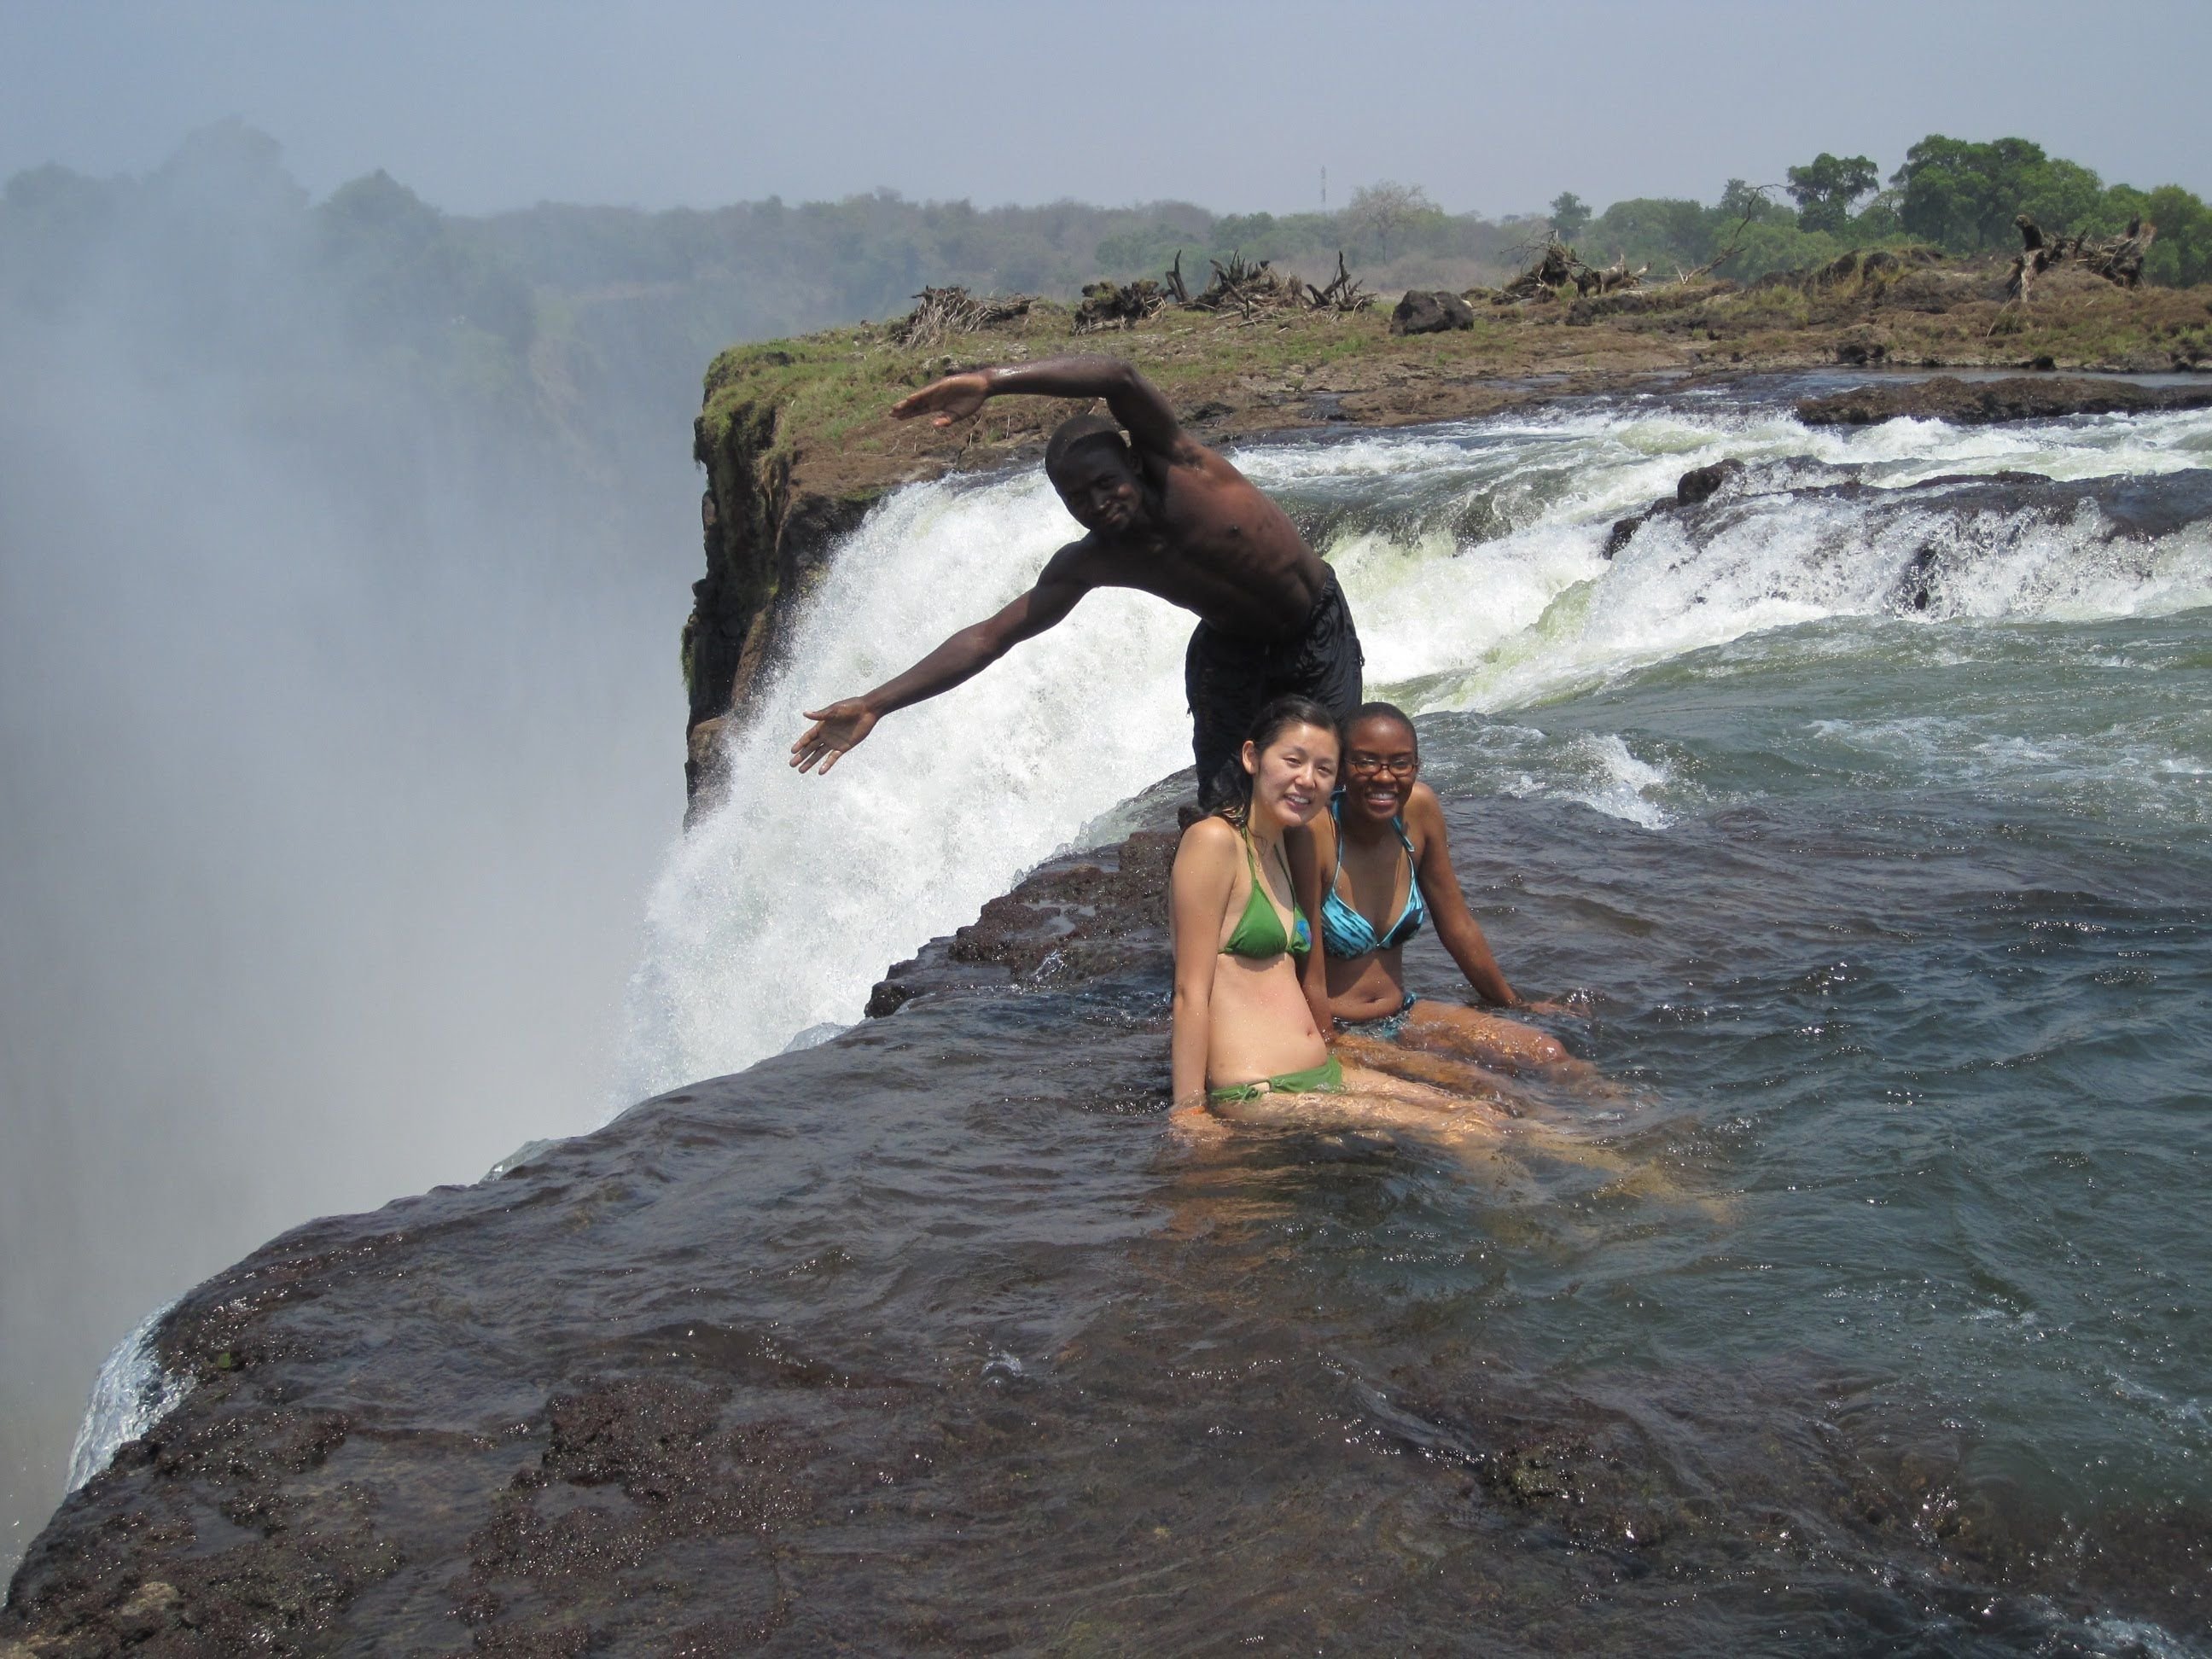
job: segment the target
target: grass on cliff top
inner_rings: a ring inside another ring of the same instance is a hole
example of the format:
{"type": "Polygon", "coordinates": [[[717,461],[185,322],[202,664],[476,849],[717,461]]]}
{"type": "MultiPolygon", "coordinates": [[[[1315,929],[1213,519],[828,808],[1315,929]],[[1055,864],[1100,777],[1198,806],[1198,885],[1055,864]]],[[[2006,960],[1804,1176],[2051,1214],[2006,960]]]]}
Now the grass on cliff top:
{"type": "MultiPolygon", "coordinates": [[[[899,398],[944,374],[970,368],[1078,354],[1115,356],[1131,360],[1185,412],[1212,402],[1243,405],[1256,385],[1293,391],[1328,375],[1330,368],[1407,346],[1457,360],[1480,359],[1506,334],[1509,326],[1480,315],[1474,331],[1405,342],[1389,336],[1386,309],[1353,314],[1295,313],[1250,322],[1190,311],[1169,311],[1133,330],[1075,335],[1068,307],[1041,301],[1022,319],[918,349],[893,343],[887,326],[862,325],[804,337],[732,347],[717,356],[706,375],[702,419],[708,447],[718,450],[738,411],[766,402],[778,408],[776,447],[791,452],[836,450],[855,463],[872,455],[886,464],[943,448],[945,437],[923,423],[894,422],[888,411],[899,398]]],[[[961,448],[1018,447],[1040,436],[1067,412],[1057,399],[998,399],[962,436],[961,448]]]]}

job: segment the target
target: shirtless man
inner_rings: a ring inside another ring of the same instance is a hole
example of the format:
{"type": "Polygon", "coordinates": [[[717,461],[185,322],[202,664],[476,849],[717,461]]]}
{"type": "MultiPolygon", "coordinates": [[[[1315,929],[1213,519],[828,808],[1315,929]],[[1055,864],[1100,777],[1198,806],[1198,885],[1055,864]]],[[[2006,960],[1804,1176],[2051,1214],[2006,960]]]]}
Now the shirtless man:
{"type": "Polygon", "coordinates": [[[872,690],[805,714],[816,723],[792,746],[792,765],[825,774],[887,714],[948,690],[1065,617],[1086,592],[1099,586],[1138,588],[1195,613],[1200,619],[1186,654],[1185,677],[1201,805],[1211,810],[1234,785],[1228,775],[1256,712],[1276,696],[1296,691],[1346,716],[1361,702],[1363,657],[1352,617],[1332,570],[1307,547],[1287,516],[1220,455],[1183,434],[1164,396],[1125,362],[1109,357],[1073,357],[951,374],[902,399],[891,412],[902,420],[928,414],[939,428],[977,414],[992,395],[1103,398],[1114,420],[1081,415],[1059,426],[1047,447],[1046,471],[1071,514],[1088,533],[1053,555],[1031,588],[994,616],[957,631],[912,667],[872,690]]]}

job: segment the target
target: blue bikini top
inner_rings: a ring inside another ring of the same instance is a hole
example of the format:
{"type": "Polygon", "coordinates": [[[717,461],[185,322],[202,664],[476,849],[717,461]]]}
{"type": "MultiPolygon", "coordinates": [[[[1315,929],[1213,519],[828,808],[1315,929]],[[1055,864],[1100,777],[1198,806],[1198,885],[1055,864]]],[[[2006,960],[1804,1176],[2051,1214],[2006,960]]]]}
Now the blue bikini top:
{"type": "Polygon", "coordinates": [[[1403,910],[1387,932],[1378,938],[1369,919],[1339,895],[1336,885],[1341,873],[1343,847],[1340,793],[1331,798],[1331,818],[1338,824],[1336,864],[1323,898],[1322,911],[1323,939],[1329,955],[1348,960],[1401,945],[1419,932],[1425,919],[1426,908],[1419,884],[1417,861],[1401,817],[1391,821],[1408,859],[1409,892],[1403,910]]]}

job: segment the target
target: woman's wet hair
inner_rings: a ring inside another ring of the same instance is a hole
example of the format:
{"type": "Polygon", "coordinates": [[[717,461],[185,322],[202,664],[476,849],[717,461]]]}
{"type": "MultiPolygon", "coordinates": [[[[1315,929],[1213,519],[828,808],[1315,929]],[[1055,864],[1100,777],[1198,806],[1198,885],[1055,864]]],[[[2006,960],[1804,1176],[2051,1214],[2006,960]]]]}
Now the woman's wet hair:
{"type": "Polygon", "coordinates": [[[1048,441],[1044,459],[1045,471],[1056,482],[1071,452],[1077,447],[1095,442],[1109,441],[1126,454],[1127,445],[1120,428],[1111,420],[1091,413],[1074,416],[1059,425],[1048,441]]]}
{"type": "MultiPolygon", "coordinates": [[[[1309,726],[1328,732],[1342,744],[1343,730],[1334,714],[1322,704],[1304,696],[1287,694],[1273,699],[1261,708],[1244,738],[1262,754],[1286,732],[1298,726],[1309,726]]],[[[1232,797],[1216,810],[1218,814],[1242,830],[1248,824],[1255,781],[1254,775],[1245,771],[1239,759],[1233,757],[1224,774],[1232,788],[1232,797]]]]}
{"type": "Polygon", "coordinates": [[[1419,750],[1418,736],[1410,716],[1396,706],[1386,702],[1376,701],[1361,704],[1342,723],[1342,736],[1348,742],[1350,734],[1354,728],[1370,720],[1386,719],[1402,726],[1413,739],[1413,747],[1417,758],[1419,750]]]}

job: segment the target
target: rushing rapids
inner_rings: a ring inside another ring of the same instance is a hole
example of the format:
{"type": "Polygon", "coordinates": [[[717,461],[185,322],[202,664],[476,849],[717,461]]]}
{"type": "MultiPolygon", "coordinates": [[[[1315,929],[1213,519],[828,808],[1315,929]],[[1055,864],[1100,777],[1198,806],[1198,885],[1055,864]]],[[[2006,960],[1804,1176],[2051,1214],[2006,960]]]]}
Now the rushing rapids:
{"type": "MultiPolygon", "coordinates": [[[[538,1646],[1180,1650],[1295,1640],[1372,1648],[2178,1653],[2212,1636],[2212,1340],[2202,1228],[2212,982],[2212,414],[1808,431],[1776,394],[1735,392],[1583,405],[1462,427],[1256,447],[1240,455],[1345,574],[1377,686],[1413,706],[1474,903],[1519,985],[1589,991],[1595,1018],[1557,1029],[1629,1089],[1601,1107],[1545,1097],[1476,1155],[1324,1132],[1246,1132],[1201,1158],[1165,1145],[1164,791],[1138,792],[1184,759],[1176,617],[1110,597],[939,702],[897,715],[825,781],[781,767],[799,708],[869,682],[1016,590],[1066,531],[1052,499],[1027,478],[920,486],[890,501],[846,545],[732,760],[742,786],[678,847],[651,904],[629,1066],[663,1096],[481,1183],[301,1230],[185,1297],[112,1365],[78,1464],[90,1477],[27,1559],[1,1630],[100,1645],[148,1631],[297,1652],[538,1646]],[[1120,842],[1117,853],[1060,856],[898,977],[923,995],[833,1042],[777,1051],[857,1021],[872,981],[1060,848],[1120,842]],[[1695,465],[1746,462],[1722,495],[1607,540],[1695,465]]],[[[1446,989],[1450,967],[1425,936],[1409,958],[1419,984],[1446,989]]]]}
{"type": "MultiPolygon", "coordinates": [[[[1621,400],[1442,428],[1255,447],[1237,461],[1285,504],[1341,574],[1360,623],[1370,687],[1415,708],[1506,714],[1591,690],[1625,672],[1769,629],[1829,619],[2026,623],[2170,612],[2212,601],[2212,414],[2198,412],[1960,430],[1927,422],[1808,430],[1778,392],[1621,400]],[[1610,562],[1604,555],[1611,522],[1668,494],[1683,471],[1729,459],[1750,464],[1743,483],[1703,517],[1650,524],[1610,562]],[[2148,477],[2128,511],[2166,517],[2134,536],[2094,479],[2148,477]],[[1978,492],[1929,481],[2027,473],[1978,492]]],[[[635,981],[623,1099],[746,1066],[823,1022],[851,1023],[884,964],[966,921],[986,898],[1189,755],[1179,673],[1188,619],[1137,595],[1094,594],[1060,627],[954,693],[891,718],[829,780],[794,775],[783,765],[805,709],[884,679],[954,627],[1012,599],[1074,527],[1041,477],[955,481],[902,490],[850,538],[796,629],[791,659],[732,740],[731,796],[678,844],[648,904],[648,951],[635,981]]],[[[1605,744],[1577,751],[1558,784],[1647,820],[1650,760],[1605,744]]]]}

